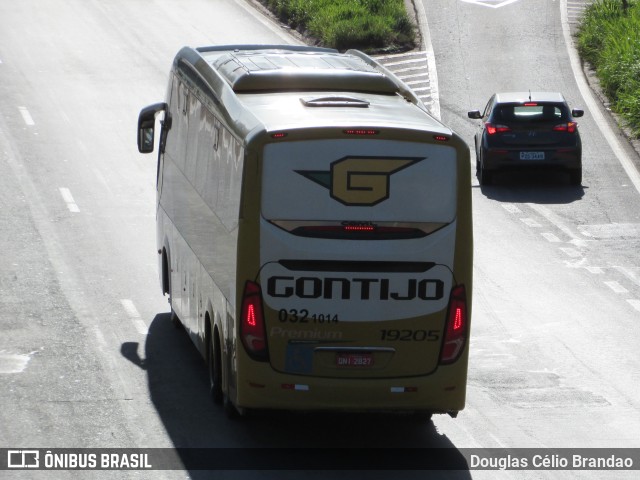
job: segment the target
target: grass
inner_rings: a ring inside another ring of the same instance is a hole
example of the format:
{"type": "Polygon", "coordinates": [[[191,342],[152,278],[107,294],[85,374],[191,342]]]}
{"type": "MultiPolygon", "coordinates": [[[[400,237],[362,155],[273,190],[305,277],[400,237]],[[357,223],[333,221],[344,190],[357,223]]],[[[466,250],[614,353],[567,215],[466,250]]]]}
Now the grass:
{"type": "Polygon", "coordinates": [[[333,48],[343,51],[353,47],[370,53],[384,51],[402,51],[412,49],[415,45],[415,35],[416,29],[406,11],[403,0],[259,0],[284,23],[313,39],[317,45],[333,48]]]}
{"type": "Polygon", "coordinates": [[[640,0],[629,0],[627,10],[623,9],[621,0],[598,0],[586,10],[577,35],[578,47],[581,57],[593,67],[600,82],[604,92],[609,99],[613,110],[620,115],[635,137],[640,137],[640,0]]]}

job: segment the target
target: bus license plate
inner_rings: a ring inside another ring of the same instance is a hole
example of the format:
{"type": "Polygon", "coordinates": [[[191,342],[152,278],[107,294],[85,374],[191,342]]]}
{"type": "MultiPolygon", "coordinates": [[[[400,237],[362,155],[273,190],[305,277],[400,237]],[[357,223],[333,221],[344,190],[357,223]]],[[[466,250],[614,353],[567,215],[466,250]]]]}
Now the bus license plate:
{"type": "Polygon", "coordinates": [[[520,160],[544,160],[545,158],[545,153],[543,152],[520,152],[520,160]]]}
{"type": "Polygon", "coordinates": [[[373,366],[374,362],[373,355],[370,353],[338,353],[336,356],[336,365],[339,367],[369,367],[373,366]]]}

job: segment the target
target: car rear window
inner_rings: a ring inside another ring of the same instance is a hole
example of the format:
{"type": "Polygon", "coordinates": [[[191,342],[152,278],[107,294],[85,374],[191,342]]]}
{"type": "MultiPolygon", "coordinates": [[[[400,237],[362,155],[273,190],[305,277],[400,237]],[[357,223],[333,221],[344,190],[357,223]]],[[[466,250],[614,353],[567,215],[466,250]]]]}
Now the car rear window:
{"type": "Polygon", "coordinates": [[[507,123],[529,123],[552,122],[568,120],[568,110],[563,104],[542,104],[526,105],[518,104],[516,105],[503,105],[497,106],[494,112],[495,120],[507,123]]]}

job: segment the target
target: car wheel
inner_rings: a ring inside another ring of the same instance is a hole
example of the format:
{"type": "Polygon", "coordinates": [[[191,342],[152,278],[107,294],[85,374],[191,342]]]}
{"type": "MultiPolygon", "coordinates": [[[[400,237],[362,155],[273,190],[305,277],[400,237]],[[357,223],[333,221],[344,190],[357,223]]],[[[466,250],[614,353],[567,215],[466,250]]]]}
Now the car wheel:
{"type": "Polygon", "coordinates": [[[492,173],[486,170],[485,166],[484,168],[484,163],[482,162],[480,166],[480,169],[478,179],[480,184],[483,185],[491,185],[493,179],[492,177],[492,173]]]}
{"type": "Polygon", "coordinates": [[[569,173],[570,177],[570,183],[573,185],[577,186],[581,186],[582,184],[582,169],[580,168],[575,170],[574,170],[569,173]]]}
{"type": "Polygon", "coordinates": [[[476,177],[479,173],[480,167],[480,163],[478,150],[477,143],[477,138],[474,143],[475,143],[475,148],[476,168],[476,177]]]}

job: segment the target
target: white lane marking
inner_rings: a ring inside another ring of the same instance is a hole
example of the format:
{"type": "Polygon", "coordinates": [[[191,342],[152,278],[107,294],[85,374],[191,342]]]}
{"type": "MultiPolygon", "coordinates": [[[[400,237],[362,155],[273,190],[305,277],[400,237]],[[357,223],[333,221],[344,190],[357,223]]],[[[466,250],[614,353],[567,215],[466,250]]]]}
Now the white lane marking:
{"type": "Polygon", "coordinates": [[[616,281],[605,281],[604,284],[607,285],[610,289],[616,293],[628,293],[628,291],[625,287],[621,285],[616,281]]]}
{"type": "MultiPolygon", "coordinates": [[[[411,58],[403,60],[399,60],[394,62],[385,63],[384,66],[387,67],[405,65],[409,65],[409,67],[402,69],[394,69],[394,73],[403,73],[403,72],[415,70],[415,65],[420,66],[425,63],[425,59],[419,57],[417,58],[411,58]]],[[[386,58],[392,58],[396,56],[384,56],[378,57],[383,59],[386,58]]],[[[418,76],[428,76],[428,74],[422,73],[418,75],[413,75],[413,77],[418,76]]],[[[406,55],[402,54],[397,58],[406,58],[406,55]]],[[[403,77],[403,78],[408,78],[412,76],[403,77]]],[[[409,55],[414,56],[411,52],[409,55]]]]}
{"type": "Polygon", "coordinates": [[[627,302],[640,312],[640,300],[632,299],[627,299],[627,302]]]}
{"type": "Polygon", "coordinates": [[[624,267],[620,266],[616,266],[612,267],[614,268],[620,272],[628,278],[634,283],[639,286],[640,286],[640,278],[636,275],[630,270],[624,267]]]}
{"type": "Polygon", "coordinates": [[[27,108],[22,106],[19,106],[18,108],[21,115],[24,121],[27,126],[33,126],[36,124],[35,123],[27,108]]]}
{"type": "Polygon", "coordinates": [[[640,237],[640,223],[612,223],[608,224],[588,225],[582,225],[578,227],[582,235],[586,237],[604,239],[627,237],[631,237],[636,238],[640,237]]]}
{"type": "Polygon", "coordinates": [[[520,218],[520,220],[528,226],[530,227],[537,228],[541,227],[542,225],[532,218],[520,218]]]}
{"type": "Polygon", "coordinates": [[[138,332],[142,335],[148,335],[148,327],[142,319],[132,300],[128,299],[121,299],[121,303],[131,320],[134,326],[138,332]]]}
{"type": "Polygon", "coordinates": [[[595,274],[603,274],[604,272],[602,268],[601,267],[593,266],[587,266],[585,267],[590,273],[595,274]]]}
{"type": "Polygon", "coordinates": [[[441,114],[439,99],[438,77],[436,65],[434,49],[431,40],[430,32],[425,9],[422,1],[413,2],[420,31],[423,38],[423,48],[425,51],[427,59],[427,66],[429,74],[429,82],[431,90],[431,103],[428,108],[431,113],[436,119],[440,120],[441,114]]]}
{"type": "Polygon", "coordinates": [[[106,347],[107,343],[101,330],[96,326],[94,329],[95,338],[102,347],[106,347]]]}
{"type": "Polygon", "coordinates": [[[30,352],[29,354],[15,354],[5,353],[5,351],[0,351],[0,374],[22,373],[25,370],[31,358],[37,351],[30,352]]]}
{"type": "Polygon", "coordinates": [[[556,243],[561,242],[560,238],[558,238],[555,234],[548,232],[544,232],[540,234],[549,242],[556,243]]]}
{"type": "Polygon", "coordinates": [[[540,214],[551,223],[555,226],[562,231],[573,240],[581,240],[581,238],[576,234],[568,227],[564,223],[559,216],[554,213],[548,208],[544,206],[531,203],[526,204],[529,206],[540,214]]]}
{"type": "Polygon", "coordinates": [[[496,9],[506,6],[513,3],[517,2],[519,0],[502,0],[504,1],[498,0],[462,0],[463,2],[468,3],[479,5],[496,9]]]}
{"type": "Polygon", "coordinates": [[[59,190],[61,195],[67,206],[70,211],[77,214],[80,210],[78,206],[75,202],[71,193],[69,189],[65,187],[60,187],[59,190]]]}
{"type": "Polygon", "coordinates": [[[573,248],[567,247],[563,247],[559,249],[569,256],[573,258],[577,258],[582,256],[581,252],[573,248]]]}
{"type": "Polygon", "coordinates": [[[506,203],[508,204],[501,204],[504,209],[511,213],[516,214],[522,213],[522,210],[518,207],[516,205],[510,204],[506,203]]]}
{"type": "Polygon", "coordinates": [[[573,261],[569,260],[564,260],[565,265],[569,268],[586,268],[587,259],[586,257],[582,257],[578,260],[573,261]]]}
{"type": "Polygon", "coordinates": [[[621,164],[637,191],[640,193],[640,174],[631,160],[626,154],[618,138],[618,134],[614,132],[601,112],[599,106],[594,97],[588,84],[584,77],[581,61],[574,46],[573,38],[570,31],[570,27],[568,17],[567,0],[560,0],[561,21],[565,42],[574,76],[579,90],[592,116],[595,123],[600,129],[604,137],[621,164]]]}

